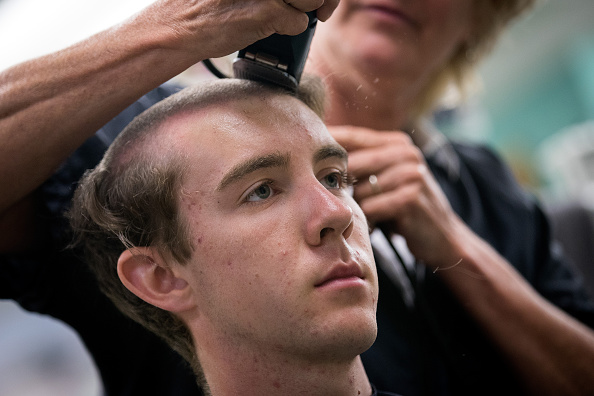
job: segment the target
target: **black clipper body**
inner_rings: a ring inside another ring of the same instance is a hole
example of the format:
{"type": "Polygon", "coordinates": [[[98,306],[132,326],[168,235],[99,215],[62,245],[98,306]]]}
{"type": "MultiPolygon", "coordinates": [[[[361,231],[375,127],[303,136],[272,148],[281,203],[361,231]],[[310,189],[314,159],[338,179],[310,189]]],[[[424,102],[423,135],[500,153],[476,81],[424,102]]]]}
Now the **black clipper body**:
{"type": "Polygon", "coordinates": [[[256,80],[281,86],[293,92],[296,92],[303,71],[317,22],[316,11],[308,12],[309,22],[307,29],[302,33],[296,36],[274,34],[251,45],[240,51],[233,64],[234,78],[256,80]]]}

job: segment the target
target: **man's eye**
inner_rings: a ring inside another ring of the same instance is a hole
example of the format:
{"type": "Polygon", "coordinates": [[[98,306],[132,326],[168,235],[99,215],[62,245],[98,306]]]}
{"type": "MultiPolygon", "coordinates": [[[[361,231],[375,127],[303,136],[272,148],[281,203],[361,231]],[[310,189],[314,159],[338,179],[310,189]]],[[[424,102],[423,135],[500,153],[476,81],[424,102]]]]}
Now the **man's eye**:
{"type": "Polygon", "coordinates": [[[353,179],[348,173],[344,172],[332,172],[322,178],[322,183],[326,188],[331,189],[336,189],[346,187],[352,185],[353,179]]]}
{"type": "Polygon", "coordinates": [[[340,177],[339,173],[335,172],[327,175],[323,178],[323,183],[326,187],[327,188],[331,189],[340,188],[341,177],[340,177]]]}
{"type": "Polygon", "coordinates": [[[270,183],[263,183],[258,186],[246,196],[246,201],[250,202],[254,202],[261,201],[267,199],[274,194],[273,190],[270,183]]]}

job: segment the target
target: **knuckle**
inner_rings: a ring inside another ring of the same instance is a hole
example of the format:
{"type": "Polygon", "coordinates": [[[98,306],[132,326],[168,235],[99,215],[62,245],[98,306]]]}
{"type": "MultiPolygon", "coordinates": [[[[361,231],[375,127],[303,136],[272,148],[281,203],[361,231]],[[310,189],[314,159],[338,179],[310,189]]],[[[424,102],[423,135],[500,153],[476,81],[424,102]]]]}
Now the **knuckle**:
{"type": "Polygon", "coordinates": [[[412,149],[412,153],[416,162],[420,164],[424,164],[424,156],[422,152],[418,147],[414,146],[412,149]]]}
{"type": "Polygon", "coordinates": [[[413,169],[413,179],[419,182],[423,181],[426,175],[426,170],[424,166],[425,165],[419,165],[413,169]]]}
{"type": "Polygon", "coordinates": [[[319,8],[324,5],[324,0],[284,0],[285,3],[301,11],[306,12],[313,11],[319,8]]]}
{"type": "Polygon", "coordinates": [[[303,10],[306,11],[312,11],[317,9],[323,6],[324,4],[324,0],[307,0],[309,1],[305,2],[303,10]]]}
{"type": "Polygon", "coordinates": [[[323,6],[325,5],[326,1],[324,0],[316,0],[314,6],[314,10],[318,9],[323,6]]]}
{"type": "Polygon", "coordinates": [[[307,28],[308,20],[308,16],[302,13],[298,13],[301,15],[292,15],[285,18],[279,18],[277,19],[273,29],[275,33],[283,34],[288,35],[296,35],[302,33],[307,28]]]}
{"type": "Polygon", "coordinates": [[[410,145],[414,145],[414,143],[411,136],[407,133],[403,132],[394,132],[395,138],[398,143],[403,144],[410,145]]]}

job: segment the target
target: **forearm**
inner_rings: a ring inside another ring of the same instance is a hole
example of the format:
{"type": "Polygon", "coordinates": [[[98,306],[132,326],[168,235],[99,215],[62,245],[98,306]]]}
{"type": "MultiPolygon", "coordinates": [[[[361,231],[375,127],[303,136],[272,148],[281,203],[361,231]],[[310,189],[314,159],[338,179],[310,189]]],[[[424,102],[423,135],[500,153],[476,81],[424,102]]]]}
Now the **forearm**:
{"type": "MultiPolygon", "coordinates": [[[[276,0],[199,0],[190,2],[183,0],[159,0],[128,20],[67,49],[11,68],[0,75],[0,174],[0,215],[36,188],[65,158],[97,129],[142,95],[204,58],[227,55],[273,33],[298,34],[306,28],[308,19],[305,13],[319,7],[318,0],[294,0],[290,5],[276,0]]],[[[329,14],[337,4],[332,1],[326,1],[323,14],[329,14]]]]}
{"type": "Polygon", "coordinates": [[[458,245],[457,254],[453,255],[434,269],[436,275],[442,277],[469,311],[507,358],[529,391],[536,395],[586,395],[594,388],[594,336],[591,330],[567,315],[540,296],[496,251],[461,224],[459,236],[463,236],[458,245]]]}
{"type": "Polygon", "coordinates": [[[139,97],[189,66],[179,61],[167,63],[172,54],[157,44],[129,32],[134,26],[124,25],[104,32],[60,52],[13,67],[0,75],[0,170],[0,213],[16,203],[43,182],[64,159],[99,128],[139,97]]]}

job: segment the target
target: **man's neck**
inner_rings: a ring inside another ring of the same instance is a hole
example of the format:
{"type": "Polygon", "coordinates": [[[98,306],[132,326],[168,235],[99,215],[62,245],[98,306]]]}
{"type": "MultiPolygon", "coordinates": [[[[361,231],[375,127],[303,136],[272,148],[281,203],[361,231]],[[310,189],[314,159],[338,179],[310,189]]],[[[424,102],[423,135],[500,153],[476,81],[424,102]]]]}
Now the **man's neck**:
{"type": "Polygon", "coordinates": [[[315,395],[325,396],[330,395],[371,395],[372,389],[359,356],[347,361],[308,362],[285,358],[280,360],[263,352],[249,357],[238,354],[229,355],[226,360],[219,355],[214,359],[203,356],[201,360],[206,379],[212,396],[251,395],[315,395]]]}

